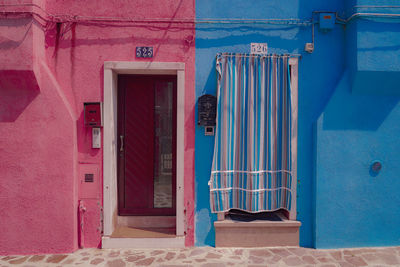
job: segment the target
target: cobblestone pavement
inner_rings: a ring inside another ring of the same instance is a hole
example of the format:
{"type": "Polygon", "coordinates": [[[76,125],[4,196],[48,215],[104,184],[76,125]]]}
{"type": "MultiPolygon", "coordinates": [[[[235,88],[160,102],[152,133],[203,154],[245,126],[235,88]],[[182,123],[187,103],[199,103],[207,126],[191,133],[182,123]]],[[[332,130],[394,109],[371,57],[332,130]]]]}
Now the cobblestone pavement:
{"type": "Polygon", "coordinates": [[[328,267],[339,266],[343,267],[352,266],[400,266],[400,247],[321,250],[291,247],[281,248],[250,248],[246,249],[236,248],[217,249],[210,247],[195,247],[197,248],[173,249],[82,249],[70,254],[44,255],[16,256],[0,256],[0,266],[88,266],[106,266],[113,267],[136,266],[168,266],[172,267],[179,266],[199,266],[203,267],[236,266],[319,266],[328,267]]]}

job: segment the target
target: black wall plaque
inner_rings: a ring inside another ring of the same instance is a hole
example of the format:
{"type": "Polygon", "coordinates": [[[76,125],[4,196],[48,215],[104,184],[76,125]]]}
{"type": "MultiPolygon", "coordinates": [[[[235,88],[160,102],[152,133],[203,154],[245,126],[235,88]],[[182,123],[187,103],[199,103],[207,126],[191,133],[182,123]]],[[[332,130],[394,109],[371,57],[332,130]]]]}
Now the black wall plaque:
{"type": "Polygon", "coordinates": [[[85,182],[94,182],[94,174],[85,174],[85,182]]]}
{"type": "Polygon", "coordinates": [[[216,113],[217,99],[216,97],[212,95],[207,94],[200,97],[199,96],[198,103],[198,125],[203,126],[215,126],[216,124],[216,113]]]}
{"type": "Polygon", "coordinates": [[[153,56],[153,47],[136,47],[136,57],[139,58],[152,58],[153,56]]]}

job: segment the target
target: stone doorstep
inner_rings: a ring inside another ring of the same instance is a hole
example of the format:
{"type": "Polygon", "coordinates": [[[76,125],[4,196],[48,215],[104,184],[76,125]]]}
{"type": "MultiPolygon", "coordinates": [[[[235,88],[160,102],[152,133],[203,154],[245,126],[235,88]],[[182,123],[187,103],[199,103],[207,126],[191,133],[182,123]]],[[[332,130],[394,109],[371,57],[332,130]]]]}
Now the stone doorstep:
{"type": "Polygon", "coordinates": [[[147,248],[185,248],[185,236],[179,236],[168,238],[117,238],[106,236],[102,236],[102,248],[120,249],[123,248],[138,248],[142,249],[147,248]]]}
{"type": "Polygon", "coordinates": [[[298,221],[283,220],[281,221],[272,221],[258,220],[247,222],[233,221],[228,218],[222,221],[218,221],[214,222],[215,232],[216,240],[215,238],[216,247],[260,247],[283,246],[299,246],[299,229],[302,224],[298,221]]]}
{"type": "Polygon", "coordinates": [[[120,226],[135,227],[142,228],[140,227],[147,228],[151,225],[151,227],[156,228],[169,228],[176,227],[176,216],[117,216],[117,225],[120,226]]]}

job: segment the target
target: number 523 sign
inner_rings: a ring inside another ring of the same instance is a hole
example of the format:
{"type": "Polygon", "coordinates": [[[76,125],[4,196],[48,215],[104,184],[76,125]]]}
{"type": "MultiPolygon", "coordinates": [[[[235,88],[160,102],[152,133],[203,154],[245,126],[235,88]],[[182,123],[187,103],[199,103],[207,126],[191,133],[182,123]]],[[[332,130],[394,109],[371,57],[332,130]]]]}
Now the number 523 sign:
{"type": "Polygon", "coordinates": [[[136,57],[139,58],[152,58],[153,56],[153,47],[136,47],[136,57]]]}

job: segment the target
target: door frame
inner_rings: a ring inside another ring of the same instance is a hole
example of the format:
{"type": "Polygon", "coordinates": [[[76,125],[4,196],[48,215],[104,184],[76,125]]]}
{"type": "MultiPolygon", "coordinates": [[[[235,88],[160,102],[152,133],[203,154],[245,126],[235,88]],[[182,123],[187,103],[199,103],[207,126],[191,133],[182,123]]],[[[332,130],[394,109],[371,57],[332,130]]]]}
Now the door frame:
{"type": "Polygon", "coordinates": [[[177,125],[176,134],[176,236],[184,236],[184,225],[185,221],[184,214],[184,113],[185,103],[184,96],[185,64],[181,62],[138,62],[116,61],[104,61],[104,106],[103,149],[103,236],[111,236],[117,225],[118,212],[117,167],[118,146],[117,133],[117,118],[118,74],[140,74],[163,75],[177,75],[177,104],[176,121],[177,125]]]}

